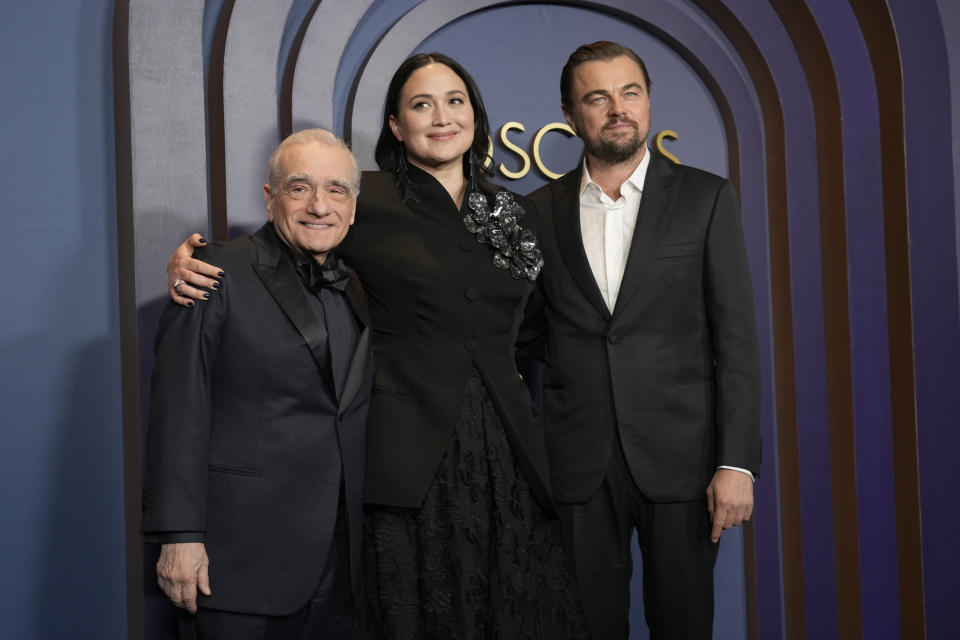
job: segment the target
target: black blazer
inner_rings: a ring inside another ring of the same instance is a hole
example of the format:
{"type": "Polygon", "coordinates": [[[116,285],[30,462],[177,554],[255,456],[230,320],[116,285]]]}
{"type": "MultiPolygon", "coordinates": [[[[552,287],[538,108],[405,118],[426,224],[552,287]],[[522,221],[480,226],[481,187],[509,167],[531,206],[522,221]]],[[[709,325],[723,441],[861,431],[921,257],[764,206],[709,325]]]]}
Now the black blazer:
{"type": "MultiPolygon", "coordinates": [[[[417,201],[402,201],[393,173],[365,172],[354,226],[339,252],[359,274],[369,297],[374,332],[375,374],[368,426],[366,502],[403,507],[420,507],[457,424],[467,373],[476,366],[503,421],[507,437],[539,504],[552,511],[542,431],[533,418],[529,394],[518,372],[514,356],[516,338],[525,305],[535,285],[527,280],[518,280],[493,264],[493,250],[489,244],[481,244],[464,227],[463,216],[439,182],[413,165],[409,169],[417,201]]],[[[536,218],[529,203],[518,197],[528,213],[519,222],[524,228],[536,230],[536,218]]]]}
{"type": "Polygon", "coordinates": [[[142,526],[144,533],[162,538],[180,532],[200,532],[192,538],[205,543],[210,562],[211,598],[200,596],[200,606],[261,615],[286,615],[302,607],[313,594],[332,543],[342,478],[350,543],[350,565],[356,594],[359,565],[365,427],[372,376],[369,348],[369,318],[359,279],[352,273],[345,293],[361,330],[344,386],[338,398],[330,378],[326,329],[309,304],[308,294],[270,224],[252,235],[199,250],[196,257],[222,266],[226,274],[221,291],[193,309],[169,303],[163,313],[158,331],[148,438],[142,526]]]}
{"type": "Polygon", "coordinates": [[[530,195],[541,212],[541,240],[546,264],[540,282],[545,338],[544,396],[547,445],[556,501],[579,504],[590,498],[602,482],[618,431],[632,475],[642,492],[653,502],[700,501],[717,465],[731,465],[756,472],[760,463],[759,369],[753,300],[737,200],[731,183],[709,173],[673,163],[657,154],[650,161],[626,268],[613,314],[604,303],[583,248],[579,218],[579,189],[583,170],[574,171],[530,195]]]}

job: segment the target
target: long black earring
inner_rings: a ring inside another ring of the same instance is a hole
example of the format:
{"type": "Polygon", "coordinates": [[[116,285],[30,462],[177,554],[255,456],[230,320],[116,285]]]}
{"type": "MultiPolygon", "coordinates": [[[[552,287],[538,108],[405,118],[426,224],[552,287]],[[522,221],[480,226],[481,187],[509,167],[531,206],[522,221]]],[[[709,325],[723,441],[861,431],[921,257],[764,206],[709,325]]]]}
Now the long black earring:
{"type": "Polygon", "coordinates": [[[409,178],[406,157],[405,146],[401,141],[396,170],[397,176],[396,185],[400,192],[404,202],[411,200],[418,202],[419,200],[413,195],[413,186],[409,178]]]}
{"type": "Polygon", "coordinates": [[[409,179],[406,161],[406,155],[405,146],[401,141],[400,146],[397,169],[399,179],[408,184],[409,179]]]}
{"type": "Polygon", "coordinates": [[[473,150],[472,148],[468,150],[468,168],[469,188],[469,192],[472,193],[476,191],[476,182],[474,158],[473,150]]]}

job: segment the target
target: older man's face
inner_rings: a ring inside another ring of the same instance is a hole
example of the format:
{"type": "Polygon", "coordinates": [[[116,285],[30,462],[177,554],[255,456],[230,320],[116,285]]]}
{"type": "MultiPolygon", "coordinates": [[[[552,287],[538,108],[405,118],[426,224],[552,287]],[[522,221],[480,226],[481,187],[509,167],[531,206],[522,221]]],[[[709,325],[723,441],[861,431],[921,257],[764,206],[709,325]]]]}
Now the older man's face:
{"type": "Polygon", "coordinates": [[[269,216],[279,236],[290,247],[322,264],[330,251],[340,244],[355,219],[356,199],[352,187],[354,167],[351,155],[346,150],[316,142],[308,142],[289,146],[280,152],[279,162],[281,179],[279,186],[264,185],[264,196],[269,216]]]}

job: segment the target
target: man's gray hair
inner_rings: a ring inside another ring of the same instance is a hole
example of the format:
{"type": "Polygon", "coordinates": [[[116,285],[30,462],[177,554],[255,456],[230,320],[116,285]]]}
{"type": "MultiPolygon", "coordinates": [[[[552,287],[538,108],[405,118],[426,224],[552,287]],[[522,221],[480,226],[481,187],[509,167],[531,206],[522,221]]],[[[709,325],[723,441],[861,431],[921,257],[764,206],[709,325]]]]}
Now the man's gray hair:
{"type": "Polygon", "coordinates": [[[360,190],[361,174],[355,157],[347,144],[330,131],[319,128],[298,131],[285,138],[276,148],[270,157],[268,167],[268,182],[272,193],[279,193],[284,176],[280,175],[280,165],[279,158],[281,151],[289,146],[314,142],[324,145],[345,150],[350,156],[353,167],[352,188],[354,197],[358,196],[360,190]]]}

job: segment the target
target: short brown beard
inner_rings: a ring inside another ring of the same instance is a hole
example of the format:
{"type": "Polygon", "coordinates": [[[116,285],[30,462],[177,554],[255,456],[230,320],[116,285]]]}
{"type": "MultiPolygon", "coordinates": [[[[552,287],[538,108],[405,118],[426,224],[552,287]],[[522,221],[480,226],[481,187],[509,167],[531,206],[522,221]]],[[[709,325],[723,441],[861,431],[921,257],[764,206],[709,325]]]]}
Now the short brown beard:
{"type": "Polygon", "coordinates": [[[600,162],[607,165],[614,165],[622,163],[632,159],[645,143],[646,139],[640,135],[638,128],[634,128],[634,135],[628,139],[623,141],[611,141],[605,140],[601,137],[599,144],[595,149],[591,149],[590,153],[600,162]]]}

